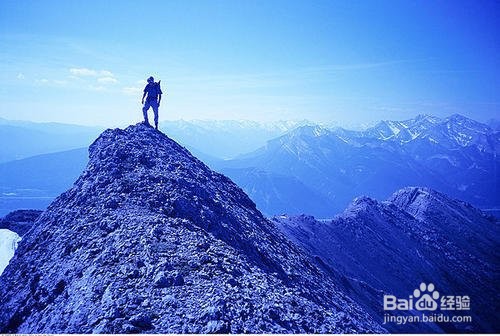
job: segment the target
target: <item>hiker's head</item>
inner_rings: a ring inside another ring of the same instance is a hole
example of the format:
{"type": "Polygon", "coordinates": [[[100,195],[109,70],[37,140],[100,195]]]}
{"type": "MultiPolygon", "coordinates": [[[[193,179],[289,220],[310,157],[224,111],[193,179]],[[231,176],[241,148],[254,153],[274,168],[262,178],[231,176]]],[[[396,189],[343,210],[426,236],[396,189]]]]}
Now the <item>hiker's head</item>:
{"type": "Polygon", "coordinates": [[[154,81],[154,79],[151,75],[147,80],[148,83],[153,83],[154,81]]]}

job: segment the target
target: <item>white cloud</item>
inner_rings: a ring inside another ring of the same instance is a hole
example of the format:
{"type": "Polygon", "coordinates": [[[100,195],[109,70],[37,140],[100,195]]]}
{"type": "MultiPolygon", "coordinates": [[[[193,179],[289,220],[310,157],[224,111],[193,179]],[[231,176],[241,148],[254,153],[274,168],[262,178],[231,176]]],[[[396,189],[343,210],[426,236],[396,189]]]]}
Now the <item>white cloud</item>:
{"type": "Polygon", "coordinates": [[[113,73],[107,70],[97,70],[85,68],[70,68],[69,70],[72,75],[84,77],[96,77],[100,76],[107,77],[114,77],[113,73]]]}
{"type": "Polygon", "coordinates": [[[111,72],[107,70],[101,70],[99,73],[99,75],[109,77],[114,77],[114,74],[111,72]]]}
{"type": "Polygon", "coordinates": [[[17,78],[17,79],[21,80],[25,79],[25,77],[23,73],[18,73],[17,78]]]}
{"type": "Polygon", "coordinates": [[[113,84],[118,82],[119,81],[112,77],[100,77],[102,78],[98,78],[97,80],[99,83],[108,84],[113,84]]]}
{"type": "Polygon", "coordinates": [[[70,73],[76,76],[96,76],[98,75],[97,71],[85,68],[73,68],[69,69],[70,73]]]}

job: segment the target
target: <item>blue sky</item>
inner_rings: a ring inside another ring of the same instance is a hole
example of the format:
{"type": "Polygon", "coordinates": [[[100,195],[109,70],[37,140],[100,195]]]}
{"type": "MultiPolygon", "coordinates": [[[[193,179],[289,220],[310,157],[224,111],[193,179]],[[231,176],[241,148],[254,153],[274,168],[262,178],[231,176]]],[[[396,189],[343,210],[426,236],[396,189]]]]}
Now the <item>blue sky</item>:
{"type": "Polygon", "coordinates": [[[15,1],[3,0],[0,5],[0,118],[64,122],[92,125],[115,126],[133,123],[141,120],[141,91],[149,74],[161,79],[164,96],[159,119],[236,119],[265,120],[303,119],[354,124],[383,119],[405,119],[421,113],[443,116],[458,113],[483,121],[498,116],[500,85],[500,29],[499,24],[500,4],[496,1],[224,1],[15,1]]]}

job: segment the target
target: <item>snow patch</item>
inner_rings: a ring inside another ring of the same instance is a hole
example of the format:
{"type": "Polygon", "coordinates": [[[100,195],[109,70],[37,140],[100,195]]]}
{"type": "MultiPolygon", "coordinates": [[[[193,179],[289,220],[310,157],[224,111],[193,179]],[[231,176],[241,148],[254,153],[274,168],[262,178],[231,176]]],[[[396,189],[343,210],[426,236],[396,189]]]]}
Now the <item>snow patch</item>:
{"type": "Polygon", "coordinates": [[[398,135],[400,132],[401,131],[400,128],[396,127],[393,122],[387,122],[387,124],[390,129],[393,133],[394,135],[398,135]]]}
{"type": "Polygon", "coordinates": [[[0,276],[3,272],[3,271],[7,266],[12,257],[13,257],[19,241],[21,241],[21,237],[16,233],[7,229],[0,229],[0,276]]]}
{"type": "Polygon", "coordinates": [[[438,141],[437,141],[433,138],[432,137],[428,137],[428,140],[433,143],[438,144],[438,141]]]}

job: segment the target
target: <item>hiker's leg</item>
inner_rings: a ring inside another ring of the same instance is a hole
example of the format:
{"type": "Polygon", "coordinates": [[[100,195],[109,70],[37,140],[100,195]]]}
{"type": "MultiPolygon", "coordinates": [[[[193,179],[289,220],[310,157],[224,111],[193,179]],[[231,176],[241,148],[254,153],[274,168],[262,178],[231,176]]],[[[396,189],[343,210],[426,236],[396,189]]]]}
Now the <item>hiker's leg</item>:
{"type": "Polygon", "coordinates": [[[151,104],[154,114],[154,116],[155,128],[158,129],[158,115],[159,117],[158,108],[158,104],[155,100],[155,102],[151,104]]]}
{"type": "Polygon", "coordinates": [[[145,123],[148,125],[149,125],[148,116],[147,112],[150,106],[150,105],[148,101],[146,101],[144,105],[142,111],[143,109],[143,114],[145,123]]]}

